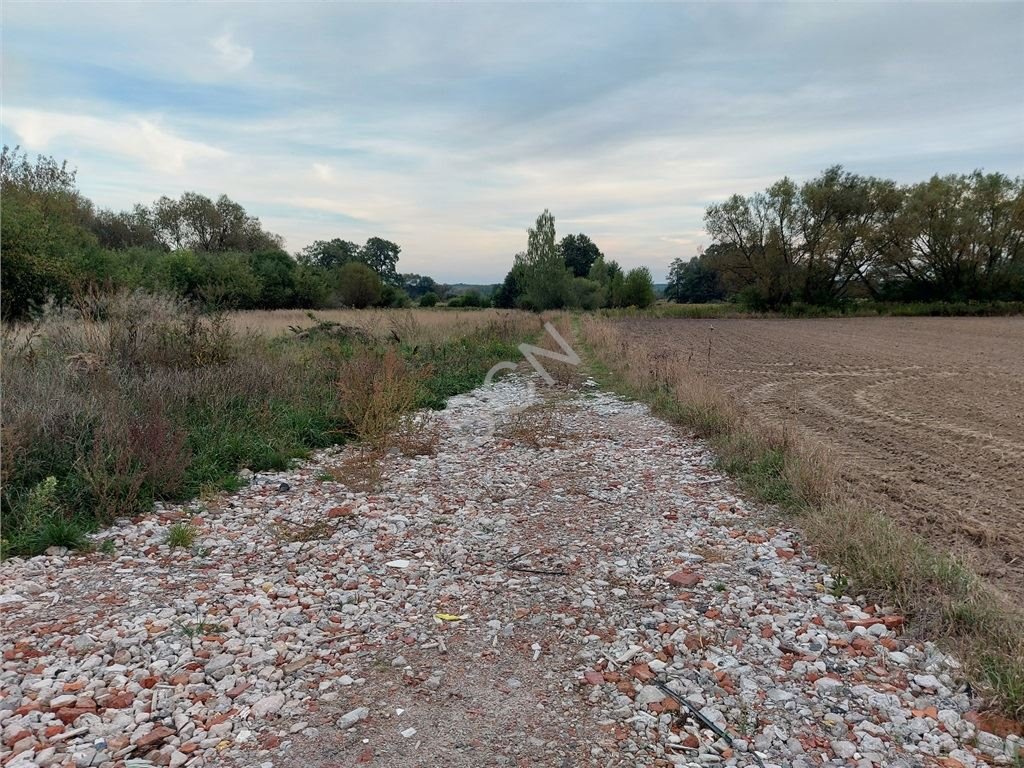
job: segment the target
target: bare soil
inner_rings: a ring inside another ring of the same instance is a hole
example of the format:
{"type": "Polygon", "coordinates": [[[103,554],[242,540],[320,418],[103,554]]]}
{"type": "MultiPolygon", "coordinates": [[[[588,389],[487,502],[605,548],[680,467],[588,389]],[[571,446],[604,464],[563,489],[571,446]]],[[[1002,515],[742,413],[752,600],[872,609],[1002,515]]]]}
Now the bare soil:
{"type": "Polygon", "coordinates": [[[624,325],[633,341],[685,360],[730,391],[750,414],[788,424],[826,443],[837,457],[842,476],[852,484],[852,491],[908,525],[935,544],[971,561],[978,572],[1012,595],[1024,598],[1024,318],[854,318],[802,320],[630,320],[624,325]]]}

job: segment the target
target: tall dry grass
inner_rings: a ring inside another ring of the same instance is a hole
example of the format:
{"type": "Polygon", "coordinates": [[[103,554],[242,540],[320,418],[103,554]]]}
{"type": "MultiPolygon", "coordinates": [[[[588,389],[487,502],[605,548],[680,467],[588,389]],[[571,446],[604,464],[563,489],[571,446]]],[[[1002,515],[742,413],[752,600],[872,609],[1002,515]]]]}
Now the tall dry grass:
{"type": "Polygon", "coordinates": [[[480,384],[491,364],[518,355],[515,344],[535,337],[540,322],[526,313],[475,313],[472,323],[454,312],[426,318],[420,313],[368,313],[361,321],[373,334],[268,334],[218,315],[204,314],[179,300],[139,292],[88,296],[30,326],[3,327],[2,407],[0,411],[0,468],[2,512],[0,550],[4,554],[34,554],[51,545],[82,545],[84,531],[118,517],[143,513],[156,499],[185,499],[213,489],[237,487],[239,468],[282,470],[309,450],[353,437],[377,436],[396,424],[400,414],[414,407],[442,407],[448,396],[480,384]]]}
{"type": "Polygon", "coordinates": [[[966,660],[973,682],[1006,712],[1017,717],[1024,715],[1024,611],[950,555],[937,551],[882,511],[858,504],[854,493],[840,478],[835,459],[826,447],[780,425],[768,423],[743,410],[709,378],[699,359],[689,353],[667,358],[627,340],[612,320],[589,316],[579,322],[579,336],[588,355],[609,382],[627,394],[650,403],[658,413],[709,441],[723,470],[736,477],[750,493],[790,514],[820,557],[848,580],[856,593],[903,611],[918,634],[945,641],[966,660]]]}
{"type": "Polygon", "coordinates": [[[463,335],[485,331],[493,326],[511,324],[523,329],[537,327],[536,317],[523,311],[494,309],[476,310],[460,310],[409,308],[405,309],[370,309],[362,310],[340,309],[314,310],[256,310],[232,312],[227,317],[232,327],[239,332],[255,333],[269,337],[287,335],[295,331],[314,328],[320,323],[333,323],[362,330],[380,340],[397,337],[407,344],[442,343],[451,338],[454,332],[463,335]]]}

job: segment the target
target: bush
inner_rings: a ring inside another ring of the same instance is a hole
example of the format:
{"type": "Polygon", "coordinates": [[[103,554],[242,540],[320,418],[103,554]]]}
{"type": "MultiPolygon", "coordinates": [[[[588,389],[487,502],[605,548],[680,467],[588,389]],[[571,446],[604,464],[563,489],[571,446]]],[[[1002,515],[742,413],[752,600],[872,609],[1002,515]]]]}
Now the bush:
{"type": "Polygon", "coordinates": [[[419,307],[433,307],[438,303],[439,299],[438,295],[431,291],[421,296],[419,302],[419,307]]]}
{"type": "Polygon", "coordinates": [[[630,270],[625,276],[622,289],[621,302],[623,306],[635,306],[639,308],[645,308],[654,303],[655,295],[651,273],[645,266],[630,270]]]}
{"type": "Polygon", "coordinates": [[[338,290],[338,296],[342,305],[360,309],[378,304],[381,300],[383,287],[379,276],[370,267],[358,262],[350,262],[341,267],[337,272],[338,290]]]}

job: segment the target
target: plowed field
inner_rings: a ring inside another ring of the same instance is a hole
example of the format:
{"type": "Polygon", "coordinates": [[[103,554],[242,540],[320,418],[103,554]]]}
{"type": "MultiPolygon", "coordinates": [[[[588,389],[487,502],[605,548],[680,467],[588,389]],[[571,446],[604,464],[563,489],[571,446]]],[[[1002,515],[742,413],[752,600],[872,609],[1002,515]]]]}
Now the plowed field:
{"type": "Polygon", "coordinates": [[[706,370],[750,411],[766,419],[787,422],[828,444],[838,458],[842,474],[865,500],[881,507],[936,544],[972,560],[978,571],[1009,593],[1024,598],[1024,318],[853,318],[812,320],[629,320],[624,324],[631,338],[671,356],[683,356],[706,370]]]}

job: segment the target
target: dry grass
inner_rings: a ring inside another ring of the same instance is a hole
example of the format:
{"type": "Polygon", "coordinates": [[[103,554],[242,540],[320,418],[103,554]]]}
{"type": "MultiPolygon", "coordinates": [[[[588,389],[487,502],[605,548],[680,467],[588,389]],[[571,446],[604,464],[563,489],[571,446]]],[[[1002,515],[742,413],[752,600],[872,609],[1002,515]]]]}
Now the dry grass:
{"type": "Polygon", "coordinates": [[[80,297],[75,305],[49,313],[39,324],[0,327],[3,348],[0,474],[2,507],[1,555],[38,553],[51,545],[77,545],[87,531],[114,518],[144,513],[156,499],[182,500],[210,490],[236,487],[239,468],[284,470],[294,458],[354,435],[370,442],[384,441],[389,431],[399,428],[400,450],[429,451],[437,436],[402,429],[402,414],[416,407],[442,407],[448,397],[479,385],[486,371],[497,361],[518,358],[517,343],[537,336],[538,317],[522,312],[383,311],[326,313],[349,325],[371,327],[373,336],[314,333],[300,339],[287,326],[316,324],[302,313],[275,312],[245,313],[249,321],[201,313],[180,300],[137,292],[80,297]]]}
{"type": "MultiPolygon", "coordinates": [[[[228,320],[234,330],[268,336],[288,335],[296,329],[309,329],[321,322],[330,322],[363,330],[379,340],[399,338],[402,343],[413,345],[419,344],[440,343],[451,338],[453,334],[465,335],[484,330],[496,323],[512,323],[524,329],[536,327],[536,316],[516,310],[455,310],[414,308],[410,309],[324,310],[255,310],[234,312],[228,315],[228,320]]],[[[516,338],[526,338],[528,334],[523,333],[516,338]]]]}
{"type": "Polygon", "coordinates": [[[428,374],[428,370],[413,368],[392,346],[383,350],[364,346],[356,349],[351,357],[341,363],[338,378],[338,395],[343,416],[359,439],[368,442],[380,442],[397,427],[403,414],[412,410],[416,403],[419,387],[428,374]]]}
{"type": "Polygon", "coordinates": [[[385,453],[380,448],[364,447],[347,454],[341,461],[327,469],[327,474],[336,482],[357,493],[373,493],[380,488],[383,477],[383,471],[385,460],[385,453]]]}
{"type": "Polygon", "coordinates": [[[764,422],[744,412],[701,372],[699,355],[657,356],[641,346],[628,343],[612,321],[589,317],[580,322],[580,335],[590,356],[618,389],[649,402],[658,413],[708,439],[723,469],[737,478],[752,494],[798,516],[794,518],[819,557],[848,579],[858,594],[898,608],[908,616],[916,633],[935,639],[944,639],[965,659],[973,681],[990,696],[992,702],[1014,717],[1024,715],[1024,612],[972,572],[968,565],[936,550],[878,510],[863,508],[839,479],[834,457],[820,444],[799,438],[791,429],[764,422]]]}
{"type": "Polygon", "coordinates": [[[496,429],[496,435],[533,448],[553,447],[563,442],[568,437],[556,427],[556,404],[549,399],[514,412],[503,420],[496,429]]]}
{"type": "Polygon", "coordinates": [[[402,415],[396,428],[387,436],[386,445],[388,449],[395,449],[405,457],[428,456],[436,454],[441,437],[441,428],[436,418],[428,413],[408,413],[402,415]]]}

